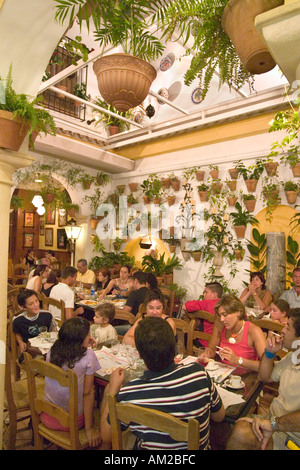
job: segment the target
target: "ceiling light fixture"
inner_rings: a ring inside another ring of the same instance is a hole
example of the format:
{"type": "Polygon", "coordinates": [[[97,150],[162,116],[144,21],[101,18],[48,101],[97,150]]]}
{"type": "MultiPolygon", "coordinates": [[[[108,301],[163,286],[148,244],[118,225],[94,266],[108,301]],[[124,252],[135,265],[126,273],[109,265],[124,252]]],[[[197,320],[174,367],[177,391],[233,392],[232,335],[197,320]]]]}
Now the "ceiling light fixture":
{"type": "Polygon", "coordinates": [[[147,236],[149,235],[146,236],[141,238],[140,243],[139,241],[139,246],[143,249],[150,249],[152,245],[152,243],[151,236],[147,236]]]}

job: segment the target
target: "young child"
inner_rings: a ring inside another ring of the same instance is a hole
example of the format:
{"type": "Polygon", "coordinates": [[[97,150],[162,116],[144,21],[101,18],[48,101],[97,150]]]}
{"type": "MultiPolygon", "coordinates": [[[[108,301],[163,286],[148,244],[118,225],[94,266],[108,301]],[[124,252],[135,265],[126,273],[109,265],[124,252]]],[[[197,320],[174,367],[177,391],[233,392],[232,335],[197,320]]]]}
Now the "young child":
{"type": "Polygon", "coordinates": [[[117,339],[118,337],[117,331],[115,329],[111,324],[115,316],[115,306],[109,303],[105,303],[98,306],[95,310],[94,323],[91,327],[91,332],[92,336],[96,339],[98,343],[102,343],[106,341],[117,339]]]}
{"type": "Polygon", "coordinates": [[[26,349],[28,340],[39,335],[39,328],[43,326],[47,326],[47,331],[53,331],[55,328],[55,323],[50,312],[40,309],[40,305],[37,293],[33,290],[26,289],[18,295],[18,305],[26,310],[25,311],[13,319],[13,330],[16,335],[16,340],[22,354],[26,349]]]}
{"type": "Polygon", "coordinates": [[[277,301],[271,303],[270,308],[270,319],[276,322],[281,324],[286,325],[288,321],[288,317],[287,316],[290,309],[288,302],[282,299],[278,299],[277,301]]]}
{"type": "MultiPolygon", "coordinates": [[[[94,414],[94,373],[101,368],[94,351],[88,348],[91,342],[89,322],[83,318],[76,317],[65,321],[62,325],[59,331],[57,340],[47,354],[46,360],[51,363],[56,365],[64,370],[72,369],[76,372],[78,379],[78,428],[84,427],[91,448],[100,445],[100,436],[99,429],[94,428],[93,418],[94,414]]],[[[46,377],[45,384],[45,398],[50,402],[58,405],[67,410],[69,407],[69,394],[67,389],[54,380],[46,377]]],[[[54,418],[45,413],[41,413],[41,418],[44,424],[51,429],[67,431],[56,418],[54,418]]]]}

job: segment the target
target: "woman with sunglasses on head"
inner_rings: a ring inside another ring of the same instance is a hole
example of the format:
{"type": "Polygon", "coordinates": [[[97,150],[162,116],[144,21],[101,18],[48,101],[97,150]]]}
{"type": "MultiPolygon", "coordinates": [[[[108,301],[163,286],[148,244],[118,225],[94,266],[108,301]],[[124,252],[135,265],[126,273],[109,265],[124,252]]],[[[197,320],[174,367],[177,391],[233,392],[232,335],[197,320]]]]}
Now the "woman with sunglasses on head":
{"type": "Polygon", "coordinates": [[[216,305],[215,308],[216,317],[211,338],[208,346],[205,350],[205,357],[213,358],[217,353],[223,362],[240,368],[239,373],[245,373],[250,370],[258,372],[260,360],[264,353],[266,342],[263,332],[259,327],[248,321],[246,321],[245,308],[241,301],[233,295],[224,295],[216,305]]]}

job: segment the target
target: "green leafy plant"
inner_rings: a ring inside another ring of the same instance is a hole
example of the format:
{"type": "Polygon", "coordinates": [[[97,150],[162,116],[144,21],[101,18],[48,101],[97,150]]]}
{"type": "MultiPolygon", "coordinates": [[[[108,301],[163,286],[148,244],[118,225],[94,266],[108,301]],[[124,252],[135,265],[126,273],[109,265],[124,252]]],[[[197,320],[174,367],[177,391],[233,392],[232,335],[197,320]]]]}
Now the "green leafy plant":
{"type": "Polygon", "coordinates": [[[10,205],[13,210],[18,210],[18,209],[23,207],[24,199],[21,197],[17,195],[13,195],[11,198],[10,205]]]}
{"type": "MultiPolygon", "coordinates": [[[[31,100],[29,96],[25,94],[18,94],[13,90],[12,68],[11,64],[5,82],[5,99],[0,101],[0,110],[8,111],[13,113],[14,117],[21,117],[24,121],[24,125],[29,125],[29,129],[28,134],[30,139],[33,132],[56,135],[56,126],[53,118],[49,112],[46,109],[42,108],[43,97],[39,96],[31,100]]],[[[0,81],[3,80],[0,76],[0,81]]]]}
{"type": "Polygon", "coordinates": [[[169,290],[174,291],[175,297],[177,299],[182,301],[186,298],[187,294],[187,288],[183,287],[176,283],[173,283],[168,286],[169,290]]]}
{"type": "Polygon", "coordinates": [[[264,203],[266,206],[266,220],[271,221],[272,219],[273,213],[276,208],[281,202],[281,198],[279,193],[280,187],[280,183],[276,179],[272,178],[264,178],[261,195],[264,203]]]}
{"type": "Polygon", "coordinates": [[[142,182],[140,186],[142,190],[143,194],[151,199],[160,197],[164,194],[163,185],[162,181],[158,178],[157,174],[150,174],[148,178],[142,182]]]}
{"type": "Polygon", "coordinates": [[[247,248],[250,254],[249,260],[255,271],[259,271],[265,274],[266,270],[266,260],[267,250],[266,246],[267,242],[266,235],[265,233],[260,233],[258,229],[254,228],[252,231],[253,242],[247,239],[247,248]]]}
{"type": "Polygon", "coordinates": [[[240,226],[245,226],[248,224],[254,225],[258,224],[258,220],[248,211],[243,209],[240,203],[236,201],[235,207],[237,211],[235,212],[231,212],[230,215],[232,219],[233,223],[233,225],[240,226]]]}
{"type": "Polygon", "coordinates": [[[82,43],[82,37],[78,35],[74,38],[76,39],[72,39],[69,41],[63,41],[62,46],[68,51],[69,55],[72,59],[72,64],[76,66],[78,61],[78,60],[82,59],[84,63],[88,60],[88,56],[91,51],[86,45],[82,43]]]}
{"type": "Polygon", "coordinates": [[[82,202],[85,203],[89,203],[90,209],[90,216],[94,218],[98,217],[97,216],[97,211],[98,207],[100,207],[103,202],[102,192],[101,192],[100,188],[96,188],[92,196],[87,195],[83,198],[82,202]]]}
{"type": "MultiPolygon", "coordinates": [[[[109,114],[101,113],[96,109],[94,107],[93,111],[99,119],[95,120],[97,126],[100,122],[104,122],[105,128],[112,126],[118,126],[120,132],[124,132],[130,128],[130,123],[122,120],[115,116],[109,114]]],[[[131,119],[132,115],[130,110],[123,112],[119,111],[111,105],[107,103],[103,100],[98,97],[93,103],[118,115],[127,119],[131,119]]]]}
{"type": "MultiPolygon", "coordinates": [[[[124,0],[121,2],[112,2],[109,0],[94,0],[88,3],[94,28],[94,37],[101,47],[122,45],[124,51],[145,60],[155,60],[162,54],[164,47],[159,38],[150,32],[152,25],[162,24],[168,4],[167,0],[124,0]]],[[[62,23],[67,17],[70,25],[75,17],[75,7],[83,4],[82,0],[55,0],[56,6],[56,11],[55,18],[62,23]]],[[[89,30],[90,22],[88,15],[88,8],[84,9],[86,24],[89,30]]],[[[83,19],[81,8],[78,14],[79,27],[81,27],[83,19]]]]}
{"type": "Polygon", "coordinates": [[[164,32],[167,38],[172,36],[175,32],[179,32],[179,37],[185,46],[189,41],[193,41],[192,45],[186,50],[186,56],[193,52],[193,57],[190,67],[185,74],[184,79],[186,85],[190,85],[197,78],[199,78],[199,85],[202,90],[202,98],[204,99],[209,89],[210,84],[216,70],[219,76],[219,85],[227,83],[230,87],[241,88],[247,81],[251,87],[254,78],[247,72],[236,53],[234,46],[222,27],[222,15],[225,7],[229,0],[175,0],[171,2],[166,18],[164,32]]]}
{"type": "Polygon", "coordinates": [[[107,173],[100,171],[102,172],[98,172],[96,176],[96,183],[99,185],[106,186],[111,180],[111,176],[107,173]]]}
{"type": "Polygon", "coordinates": [[[235,167],[242,176],[244,180],[249,180],[254,179],[258,180],[263,172],[264,170],[264,164],[263,159],[257,159],[255,163],[256,164],[251,165],[247,168],[242,161],[238,161],[235,167]]]}
{"type": "Polygon", "coordinates": [[[87,94],[87,84],[85,83],[76,83],[75,85],[73,94],[78,97],[87,101],[90,101],[91,97],[91,95],[89,94],[87,94]]]}
{"type": "Polygon", "coordinates": [[[294,191],[298,192],[299,190],[299,183],[297,183],[293,181],[286,181],[283,183],[283,187],[284,191],[294,191]]]}

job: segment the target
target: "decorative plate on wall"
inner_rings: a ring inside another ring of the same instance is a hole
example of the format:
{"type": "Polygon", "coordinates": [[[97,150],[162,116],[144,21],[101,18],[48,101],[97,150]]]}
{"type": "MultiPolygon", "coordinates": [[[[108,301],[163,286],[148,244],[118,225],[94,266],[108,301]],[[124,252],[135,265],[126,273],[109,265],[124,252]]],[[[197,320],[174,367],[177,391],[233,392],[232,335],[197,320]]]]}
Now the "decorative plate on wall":
{"type": "Polygon", "coordinates": [[[198,104],[201,103],[202,99],[202,89],[199,87],[198,87],[194,89],[191,96],[191,99],[194,104],[198,104]]]}
{"type": "Polygon", "coordinates": [[[160,70],[164,72],[165,71],[169,70],[172,65],[173,65],[172,59],[166,56],[166,57],[163,58],[160,63],[160,70]]]}
{"type": "MultiPolygon", "coordinates": [[[[169,99],[169,93],[167,88],[162,88],[158,91],[158,95],[159,95],[167,99],[169,99]]],[[[166,103],[165,102],[161,100],[157,99],[158,103],[162,105],[166,103]]]]}

